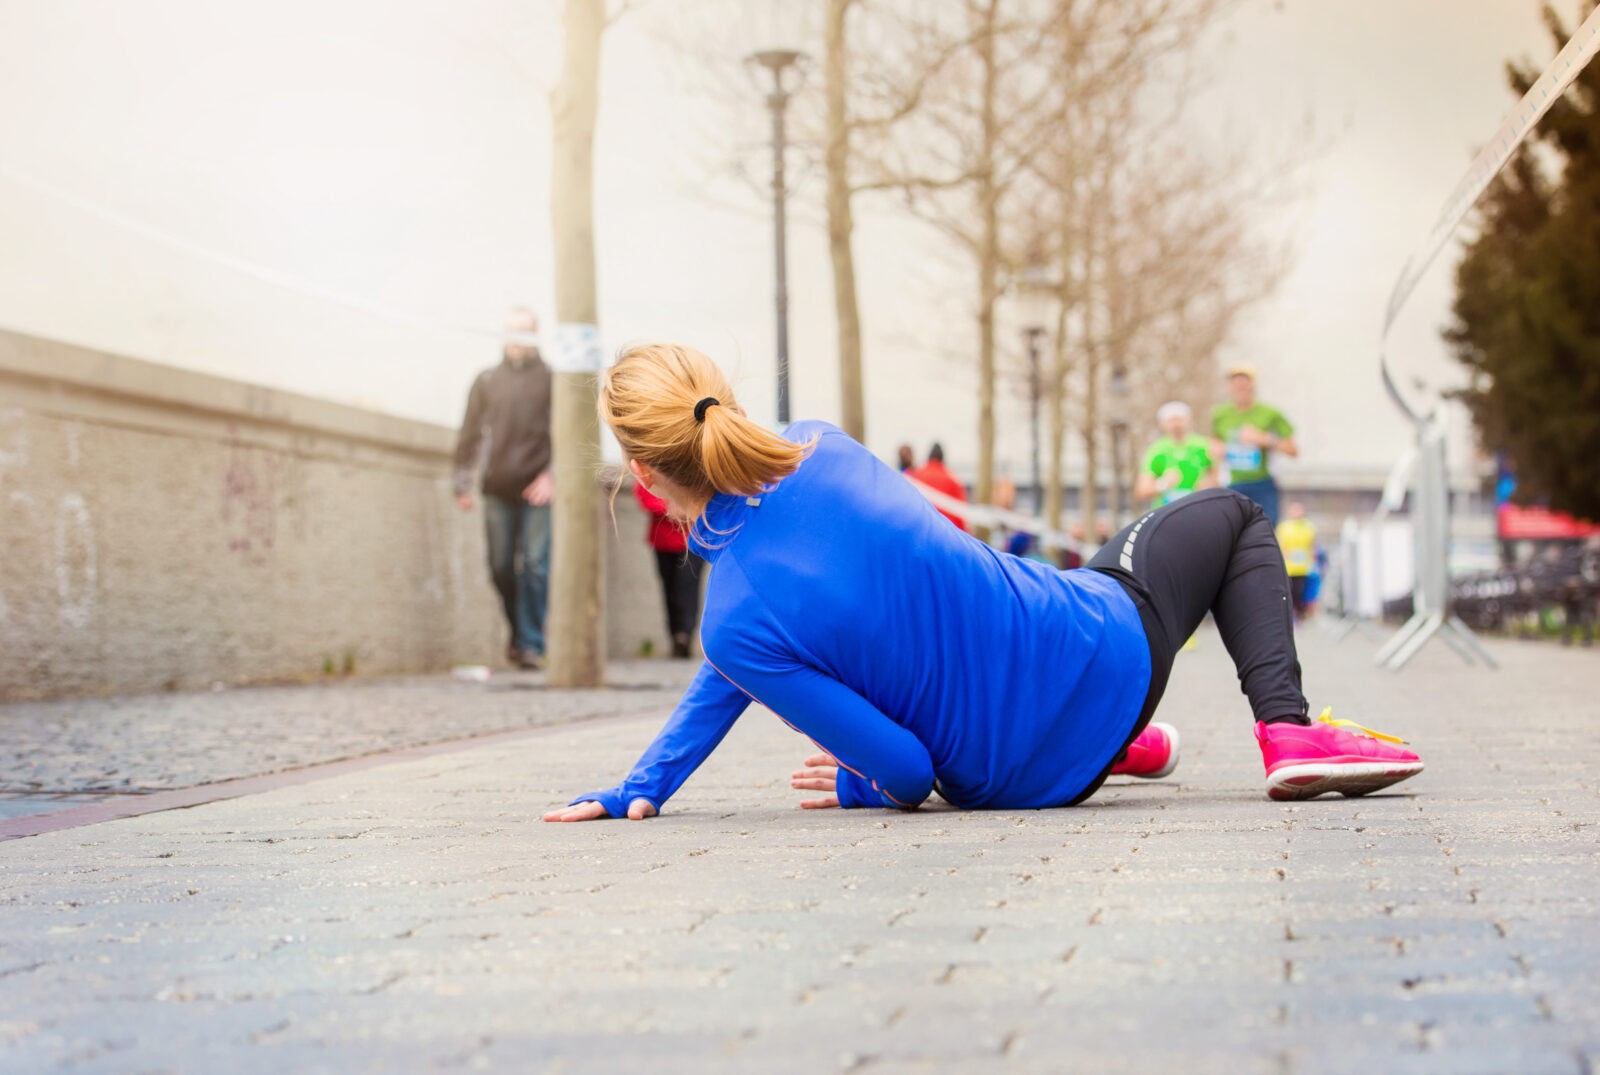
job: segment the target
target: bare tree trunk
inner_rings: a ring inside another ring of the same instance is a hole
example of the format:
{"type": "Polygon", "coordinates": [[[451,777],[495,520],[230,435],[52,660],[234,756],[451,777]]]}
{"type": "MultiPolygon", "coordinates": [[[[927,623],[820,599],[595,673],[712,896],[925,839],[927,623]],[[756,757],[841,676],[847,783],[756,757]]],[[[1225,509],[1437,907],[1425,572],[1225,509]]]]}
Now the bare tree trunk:
{"type": "Polygon", "coordinates": [[[992,503],[995,441],[994,408],[996,369],[995,313],[999,292],[999,191],[996,174],[998,146],[996,35],[999,0],[988,0],[981,8],[981,25],[975,39],[982,73],[980,117],[981,150],[976,171],[976,198],[980,221],[978,240],[979,307],[977,317],[979,331],[978,440],[979,456],[974,499],[981,504],[992,503]]]}
{"type": "Polygon", "coordinates": [[[1098,471],[1099,459],[1097,428],[1099,423],[1099,395],[1097,362],[1090,356],[1086,362],[1084,388],[1084,424],[1081,432],[1085,449],[1085,468],[1082,492],[1082,515],[1086,540],[1097,541],[1096,532],[1100,488],[1098,471]]]}
{"type": "Polygon", "coordinates": [[[1046,486],[1043,496],[1043,513],[1047,526],[1059,532],[1062,528],[1064,471],[1064,459],[1066,443],[1066,382],[1068,359],[1066,334],[1067,328],[1067,306],[1064,300],[1057,303],[1057,313],[1046,393],[1047,411],[1048,453],[1046,486]]]}
{"type": "Polygon", "coordinates": [[[847,17],[854,0],[828,0],[825,33],[826,147],[825,151],[827,228],[833,275],[837,331],[842,429],[858,441],[865,442],[865,424],[861,330],[852,243],[854,225],[851,196],[851,130],[848,109],[848,50],[847,17]]]}
{"type": "MultiPolygon", "coordinates": [[[[563,356],[554,377],[552,413],[556,475],[552,541],[553,559],[547,629],[549,644],[548,678],[551,686],[594,687],[604,683],[604,570],[601,513],[599,430],[596,410],[598,342],[578,343],[576,360],[563,356]]],[[[597,310],[593,214],[593,143],[598,111],[598,79],[601,35],[606,24],[605,0],[566,0],[563,19],[565,50],[560,79],[551,96],[553,140],[551,201],[558,333],[572,341],[595,341],[597,310]]]]}
{"type": "Polygon", "coordinates": [[[1083,382],[1084,392],[1083,431],[1086,461],[1083,494],[1083,520],[1086,540],[1098,542],[1096,523],[1099,503],[1099,447],[1101,350],[1096,334],[1099,330],[1096,309],[1101,284],[1097,251],[1100,228],[1095,216],[1098,206],[1091,190],[1088,197],[1082,199],[1083,225],[1081,233],[1083,237],[1081,285],[1085,375],[1083,382]]]}

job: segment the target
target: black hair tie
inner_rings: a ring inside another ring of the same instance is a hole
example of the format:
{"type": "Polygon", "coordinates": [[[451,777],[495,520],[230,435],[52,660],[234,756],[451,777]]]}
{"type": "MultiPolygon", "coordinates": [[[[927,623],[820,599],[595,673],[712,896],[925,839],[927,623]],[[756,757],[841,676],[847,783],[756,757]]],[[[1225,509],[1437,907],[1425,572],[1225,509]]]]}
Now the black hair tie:
{"type": "Polygon", "coordinates": [[[704,423],[706,411],[709,407],[720,405],[720,401],[714,397],[706,397],[698,402],[694,408],[694,417],[697,423],[704,423]]]}

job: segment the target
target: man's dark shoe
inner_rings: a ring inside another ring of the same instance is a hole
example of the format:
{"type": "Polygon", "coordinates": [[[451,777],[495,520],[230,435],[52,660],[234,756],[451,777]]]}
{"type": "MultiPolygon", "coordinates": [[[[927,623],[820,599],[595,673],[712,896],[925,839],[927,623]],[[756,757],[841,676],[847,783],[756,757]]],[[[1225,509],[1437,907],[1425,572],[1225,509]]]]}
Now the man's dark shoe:
{"type": "Polygon", "coordinates": [[[516,668],[524,670],[538,670],[542,668],[542,662],[541,655],[532,650],[523,650],[513,649],[508,652],[508,661],[516,668]]]}

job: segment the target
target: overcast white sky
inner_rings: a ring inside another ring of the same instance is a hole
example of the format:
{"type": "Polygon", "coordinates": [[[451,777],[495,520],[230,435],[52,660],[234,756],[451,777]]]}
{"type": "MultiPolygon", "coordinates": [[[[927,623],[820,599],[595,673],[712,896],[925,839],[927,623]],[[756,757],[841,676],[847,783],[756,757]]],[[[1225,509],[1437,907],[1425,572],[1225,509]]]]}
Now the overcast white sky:
{"type": "MultiPolygon", "coordinates": [[[[284,0],[270,5],[191,0],[0,0],[0,326],[447,424],[456,423],[473,372],[495,360],[497,346],[447,327],[466,323],[494,329],[508,304],[528,301],[550,315],[547,89],[558,57],[553,4],[536,0],[284,0]],[[353,310],[236,272],[107,219],[108,214],[294,279],[306,288],[358,297],[436,328],[353,310]],[[3,174],[9,168],[73,197],[67,202],[3,174]]],[[[1507,57],[1550,57],[1536,0],[1249,0],[1207,52],[1218,83],[1206,102],[1219,124],[1267,147],[1281,146],[1309,114],[1331,146],[1309,165],[1301,204],[1261,209],[1263,229],[1299,237],[1297,267],[1229,349],[1262,367],[1262,392],[1300,425],[1305,467],[1386,469],[1409,436],[1379,387],[1375,349],[1388,290],[1476,149],[1513,105],[1502,74],[1507,57]]],[[[678,0],[655,0],[611,28],[606,37],[596,191],[602,330],[611,344],[647,336],[691,341],[728,364],[752,413],[773,415],[770,222],[762,198],[710,173],[734,158],[764,176],[764,107],[752,84],[747,113],[729,119],[685,93],[684,65],[661,36],[678,0]]],[[[960,255],[885,209],[865,212],[858,244],[867,335],[869,447],[887,456],[897,442],[942,439],[958,465],[975,456],[972,378],[950,355],[968,347],[966,267],[960,255]]],[[[799,205],[790,243],[795,416],[837,417],[830,278],[816,212],[799,205]]],[[[1391,349],[1404,379],[1458,380],[1436,332],[1448,316],[1453,246],[1414,296],[1391,349]]],[[[1001,458],[1020,474],[1026,454],[1023,405],[1007,399],[1001,458]]],[[[773,24],[767,0],[747,0],[731,23],[753,42],[773,24]]]]}

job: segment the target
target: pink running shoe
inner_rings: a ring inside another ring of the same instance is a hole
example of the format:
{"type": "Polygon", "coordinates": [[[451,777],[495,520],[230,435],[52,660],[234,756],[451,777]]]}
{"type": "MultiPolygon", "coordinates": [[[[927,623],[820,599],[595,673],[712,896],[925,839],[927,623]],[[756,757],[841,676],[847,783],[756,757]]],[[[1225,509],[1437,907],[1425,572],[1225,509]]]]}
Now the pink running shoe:
{"type": "Polygon", "coordinates": [[[1169,775],[1177,766],[1179,754],[1179,735],[1177,729],[1168,723],[1152,722],[1131,743],[1124,758],[1111,769],[1111,775],[1126,775],[1156,780],[1169,775]]]}
{"type": "Polygon", "coordinates": [[[1291,723],[1256,724],[1256,732],[1265,764],[1268,797],[1275,800],[1300,800],[1335,791],[1347,797],[1364,795],[1415,775],[1425,768],[1417,754],[1403,747],[1404,741],[1331,716],[1331,709],[1325,709],[1317,721],[1308,726],[1291,723]]]}

